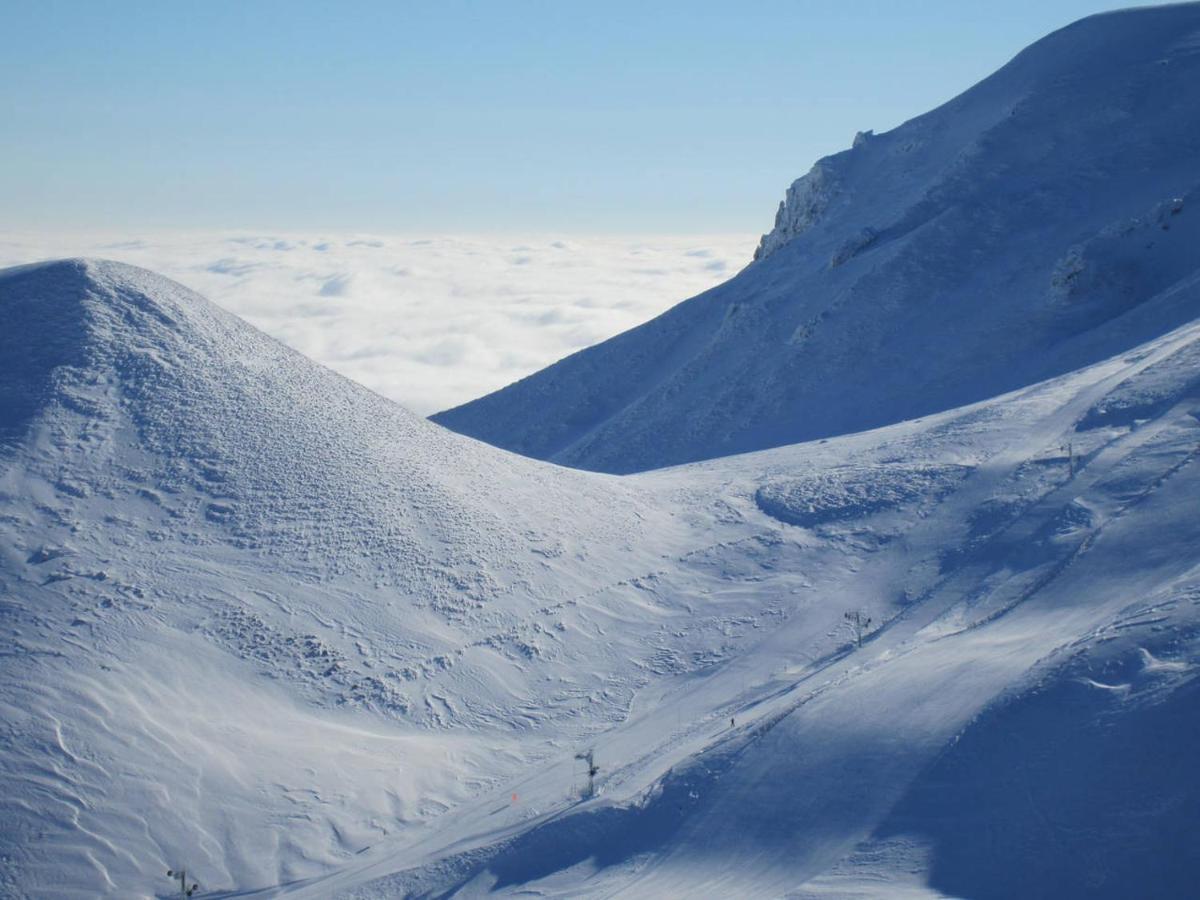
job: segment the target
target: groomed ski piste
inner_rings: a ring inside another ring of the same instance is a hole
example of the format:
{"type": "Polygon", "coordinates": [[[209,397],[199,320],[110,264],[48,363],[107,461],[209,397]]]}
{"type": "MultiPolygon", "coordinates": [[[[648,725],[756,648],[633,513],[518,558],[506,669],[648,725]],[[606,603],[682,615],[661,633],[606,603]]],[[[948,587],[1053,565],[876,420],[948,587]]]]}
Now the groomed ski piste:
{"type": "MultiPolygon", "coordinates": [[[[122,263],[71,259],[0,271],[0,895],[18,897],[167,897],[179,891],[165,873],[185,868],[200,897],[1114,897],[1187,897],[1200,867],[1200,695],[1200,273],[1192,185],[1164,186],[1138,240],[1166,241],[1162,267],[1123,266],[1119,291],[1104,266],[1079,262],[1075,311],[1098,291],[1102,311],[1070,319],[1115,352],[1003,394],[869,430],[624,476],[569,469],[515,455],[445,430],[305,359],[179,285],[122,263]],[[589,797],[583,754],[599,768],[589,797]]],[[[1196,5],[1106,18],[1142,45],[1174,15],[1173,47],[1188,47],[1196,5]]]]}

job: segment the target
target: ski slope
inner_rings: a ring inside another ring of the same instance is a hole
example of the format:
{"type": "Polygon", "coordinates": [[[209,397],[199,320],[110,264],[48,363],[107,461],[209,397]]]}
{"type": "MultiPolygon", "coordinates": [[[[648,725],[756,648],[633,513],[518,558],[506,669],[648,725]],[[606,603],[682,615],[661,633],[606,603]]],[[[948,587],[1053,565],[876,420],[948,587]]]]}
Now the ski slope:
{"type": "Polygon", "coordinates": [[[306,361],[175,284],[118,263],[70,261],[5,271],[0,279],[7,384],[2,490],[4,639],[4,889],[13,896],[158,896],[169,890],[165,869],[187,865],[209,896],[373,897],[508,894],[555,896],[869,896],[906,890],[913,896],[1082,896],[1179,895],[1195,868],[1195,682],[1199,617],[1200,325],[1185,326],[1117,358],[994,400],[879,430],[624,478],[554,468],[457,437],[306,361]],[[579,753],[593,748],[600,770],[598,797],[582,802],[579,753]],[[859,649],[842,621],[845,610],[863,609],[874,622],[859,649]]]}
{"type": "MultiPolygon", "coordinates": [[[[1197,871],[1196,676],[1200,649],[1200,466],[1200,328],[1190,326],[1125,357],[991,402],[879,431],[640,476],[633,481],[720,492],[751,521],[763,487],[839,470],[900,502],[809,527],[777,525],[775,558],[752,581],[764,599],[803,576],[793,609],[745,655],[714,672],[655,692],[642,713],[595,741],[597,757],[613,765],[599,799],[542,817],[534,829],[506,830],[485,803],[476,819],[455,820],[442,834],[297,894],[357,897],[518,895],[522,896],[1067,897],[1186,896],[1197,871]],[[914,466],[945,473],[947,484],[910,498],[895,488],[914,466]],[[866,609],[878,625],[857,649],[838,621],[846,608],[866,609]],[[1129,403],[1153,392],[1153,409],[1129,403]]],[[[805,513],[830,497],[823,489],[794,502],[805,513]]]]}
{"type": "Polygon", "coordinates": [[[870,429],[976,402],[1110,358],[1200,316],[1193,294],[1167,299],[1166,289],[1196,275],[1200,196],[1200,5],[1191,3],[1110,13],[1082,20],[1033,44],[996,73],[948,103],[885,134],[860,133],[851,149],[822,160],[791,187],[753,263],[735,277],[632,330],[580,352],[497,392],[433,417],[442,425],[517,452],[585,469],[627,473],[870,429]]]}

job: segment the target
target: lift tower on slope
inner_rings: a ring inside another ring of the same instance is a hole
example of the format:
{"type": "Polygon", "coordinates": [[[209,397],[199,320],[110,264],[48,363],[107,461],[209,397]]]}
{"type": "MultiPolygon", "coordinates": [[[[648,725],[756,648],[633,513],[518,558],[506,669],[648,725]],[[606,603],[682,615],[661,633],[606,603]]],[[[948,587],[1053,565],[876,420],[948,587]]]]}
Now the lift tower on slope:
{"type": "Polygon", "coordinates": [[[594,750],[590,749],[584,753],[577,753],[574,759],[586,761],[587,767],[587,773],[588,779],[586,791],[583,795],[582,799],[589,799],[595,796],[595,777],[599,771],[599,767],[595,765],[594,758],[594,750]]]}
{"type": "Polygon", "coordinates": [[[194,883],[188,888],[186,869],[174,870],[172,869],[167,871],[167,876],[173,880],[178,880],[179,884],[180,898],[189,898],[198,890],[198,884],[194,883]]]}

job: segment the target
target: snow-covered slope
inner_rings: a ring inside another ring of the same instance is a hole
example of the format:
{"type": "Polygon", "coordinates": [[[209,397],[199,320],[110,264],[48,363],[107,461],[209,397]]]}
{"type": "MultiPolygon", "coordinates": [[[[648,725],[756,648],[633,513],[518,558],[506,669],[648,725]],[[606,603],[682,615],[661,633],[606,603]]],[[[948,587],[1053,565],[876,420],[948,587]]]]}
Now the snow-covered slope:
{"type": "Polygon", "coordinates": [[[1196,868],[1196,674],[1200,667],[1200,324],[1191,324],[1087,369],[973,406],[861,434],[622,478],[550,467],[447,433],[294,354],[174,283],[119,264],[75,260],[0,272],[3,441],[0,445],[0,780],[0,895],[20,897],[166,896],[166,868],[187,866],[208,896],[386,897],[533,893],[548,896],[1173,896],[1186,894],[1196,868]],[[594,750],[599,796],[582,802],[579,753],[594,750]],[[857,647],[843,617],[856,608],[873,620],[857,647]]]}
{"type": "Polygon", "coordinates": [[[630,472],[862,430],[981,400],[1110,357],[1200,315],[1200,256],[1200,3],[1100,14],[1038,41],[989,78],[943,106],[882,135],[860,134],[851,149],[820,161],[788,190],[773,231],[764,237],[754,263],[736,277],[651,321],[480,400],[440,414],[436,422],[523,454],[599,471],[630,472]]]}
{"type": "Polygon", "coordinates": [[[631,484],[535,463],[454,435],[311,363],[183,288],[150,273],[108,262],[69,261],[7,270],[0,277],[0,597],[3,618],[0,703],[4,724],[0,885],[46,894],[147,896],[169,864],[192,866],[209,888],[273,884],[322,871],[408,823],[434,815],[566,741],[578,741],[625,716],[634,691],[660,670],[688,670],[699,646],[721,658],[718,617],[666,634],[666,613],[602,635],[646,605],[633,583],[704,541],[721,541],[721,529],[696,529],[631,484]]]}
{"type": "MultiPolygon", "coordinates": [[[[595,742],[598,757],[614,766],[598,799],[539,819],[534,828],[505,829],[488,807],[455,822],[443,838],[392,851],[300,894],[355,897],[509,895],[559,897],[1170,897],[1190,895],[1200,860],[1197,774],[1200,626],[1200,325],[1188,325],[1125,356],[994,401],[864,434],[651,473],[632,480],[699,494],[715,491],[750,521],[775,522],[772,553],[759,572],[729,572],[728,593],[751,588],[765,602],[778,597],[783,613],[752,649],[705,678],[684,679],[595,742]],[[841,615],[856,608],[873,619],[860,648],[854,645],[841,615]]],[[[521,792],[543,782],[530,775],[521,792]]]]}

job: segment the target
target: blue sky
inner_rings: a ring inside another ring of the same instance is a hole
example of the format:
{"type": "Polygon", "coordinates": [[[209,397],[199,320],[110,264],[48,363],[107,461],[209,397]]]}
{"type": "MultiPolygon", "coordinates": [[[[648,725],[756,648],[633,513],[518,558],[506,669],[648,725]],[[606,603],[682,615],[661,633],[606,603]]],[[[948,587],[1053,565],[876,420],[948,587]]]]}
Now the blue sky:
{"type": "Polygon", "coordinates": [[[885,130],[961,92],[1040,36],[1085,14],[1132,4],[1077,0],[1008,0],[992,3],[862,0],[731,3],[683,2],[266,2],[72,2],[0,0],[0,229],[253,228],[425,232],[666,233],[763,231],[785,186],[820,156],[846,147],[857,129],[885,130]]]}

